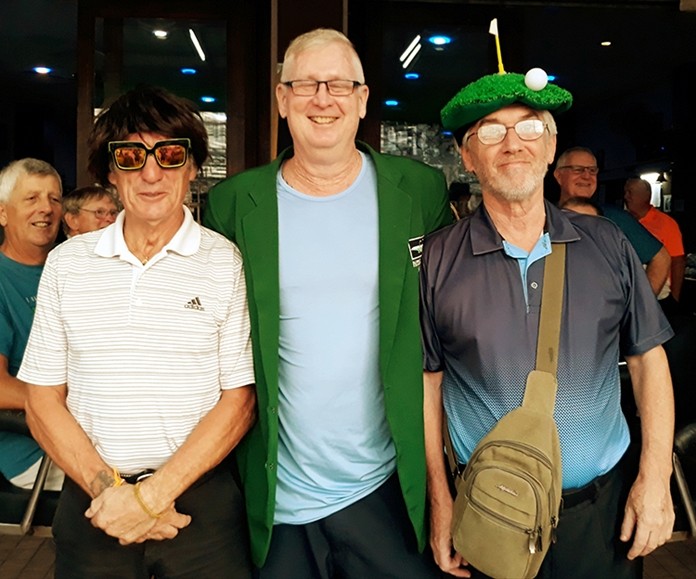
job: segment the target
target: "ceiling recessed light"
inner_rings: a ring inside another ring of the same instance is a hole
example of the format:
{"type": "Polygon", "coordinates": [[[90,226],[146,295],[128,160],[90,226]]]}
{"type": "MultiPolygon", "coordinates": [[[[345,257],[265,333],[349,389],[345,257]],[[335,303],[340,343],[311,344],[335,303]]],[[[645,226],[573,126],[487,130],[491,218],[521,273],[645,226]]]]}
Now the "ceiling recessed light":
{"type": "Polygon", "coordinates": [[[186,68],[186,67],[180,69],[180,72],[185,75],[193,75],[197,74],[197,70],[194,68],[186,68]]]}
{"type": "Polygon", "coordinates": [[[199,99],[203,102],[206,103],[211,103],[216,102],[217,99],[215,97],[209,96],[203,96],[199,99]]]}
{"type": "Polygon", "coordinates": [[[198,54],[201,61],[206,61],[206,56],[202,47],[202,46],[193,29],[189,28],[189,35],[192,43],[195,49],[198,54]]]}
{"type": "Polygon", "coordinates": [[[433,35],[428,38],[429,42],[437,46],[441,46],[449,44],[452,40],[451,37],[444,35],[433,35]]]}
{"type": "Polygon", "coordinates": [[[409,72],[404,75],[404,78],[410,80],[415,80],[419,78],[420,77],[419,73],[413,72],[409,72]]]}
{"type": "Polygon", "coordinates": [[[399,105],[399,101],[394,99],[387,99],[389,100],[385,100],[384,103],[385,105],[390,107],[394,107],[399,105]]]}
{"type": "Polygon", "coordinates": [[[607,47],[612,45],[611,41],[604,41],[600,43],[602,45],[600,46],[607,47]]]}
{"type": "Polygon", "coordinates": [[[158,39],[166,39],[168,36],[168,32],[165,30],[160,29],[156,29],[154,30],[153,31],[153,35],[158,39]]]}
{"type": "Polygon", "coordinates": [[[41,66],[37,66],[32,69],[38,74],[45,75],[46,75],[52,72],[52,69],[49,67],[41,66]]]}

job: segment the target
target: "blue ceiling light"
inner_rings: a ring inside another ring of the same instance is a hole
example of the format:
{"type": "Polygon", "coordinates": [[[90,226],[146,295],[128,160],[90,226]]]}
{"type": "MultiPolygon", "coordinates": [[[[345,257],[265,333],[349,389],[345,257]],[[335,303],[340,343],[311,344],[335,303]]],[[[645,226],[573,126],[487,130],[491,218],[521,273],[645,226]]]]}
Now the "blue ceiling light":
{"type": "Polygon", "coordinates": [[[556,80],[557,79],[556,75],[548,74],[547,77],[549,82],[552,82],[556,80]]]}
{"type": "Polygon", "coordinates": [[[211,103],[216,102],[217,99],[215,97],[209,96],[203,96],[199,99],[203,102],[206,103],[211,103]]]}
{"type": "Polygon", "coordinates": [[[195,68],[191,68],[183,67],[185,68],[181,68],[180,71],[183,75],[193,75],[197,74],[197,70],[195,68]]]}
{"type": "Polygon", "coordinates": [[[41,66],[37,66],[33,68],[33,71],[37,73],[38,74],[45,75],[50,74],[53,70],[49,67],[41,66]]]}
{"type": "Polygon", "coordinates": [[[428,38],[428,41],[432,44],[436,46],[443,46],[448,44],[452,41],[451,37],[444,35],[433,35],[428,38]]]}
{"type": "Polygon", "coordinates": [[[399,105],[399,101],[394,99],[389,99],[384,101],[384,104],[389,107],[395,107],[399,105]]]}
{"type": "Polygon", "coordinates": [[[409,72],[404,75],[404,78],[408,80],[415,80],[420,78],[420,74],[415,72],[409,72]]]}

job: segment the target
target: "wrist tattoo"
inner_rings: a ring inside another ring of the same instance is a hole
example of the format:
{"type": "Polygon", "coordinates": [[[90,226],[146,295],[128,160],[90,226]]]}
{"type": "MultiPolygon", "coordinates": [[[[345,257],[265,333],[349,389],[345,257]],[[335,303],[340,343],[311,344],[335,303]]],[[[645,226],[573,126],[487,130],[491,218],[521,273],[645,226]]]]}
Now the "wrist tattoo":
{"type": "Polygon", "coordinates": [[[90,489],[92,493],[93,497],[99,496],[105,489],[113,486],[116,484],[116,480],[111,472],[103,470],[99,472],[92,482],[90,484],[90,489]]]}

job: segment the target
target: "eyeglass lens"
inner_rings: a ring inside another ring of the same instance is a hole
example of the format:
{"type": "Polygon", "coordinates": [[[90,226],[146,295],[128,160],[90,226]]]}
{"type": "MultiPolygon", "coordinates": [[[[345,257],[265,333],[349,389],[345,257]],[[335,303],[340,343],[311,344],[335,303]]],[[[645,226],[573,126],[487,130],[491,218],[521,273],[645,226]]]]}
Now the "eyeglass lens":
{"type": "Polygon", "coordinates": [[[514,129],[518,137],[523,140],[529,141],[538,139],[542,136],[545,126],[541,120],[537,119],[527,119],[517,122],[514,126],[510,127],[497,123],[483,124],[477,129],[476,133],[481,143],[486,144],[497,144],[503,141],[509,129],[514,129]]]}
{"type": "Polygon", "coordinates": [[[101,209],[93,210],[81,208],[82,211],[86,211],[95,215],[95,217],[99,219],[103,219],[108,216],[112,217],[116,217],[120,211],[113,209],[115,210],[109,210],[101,209]]]}
{"type": "Polygon", "coordinates": [[[144,167],[148,155],[153,154],[159,166],[163,168],[175,168],[183,166],[186,162],[190,143],[189,139],[180,139],[175,141],[173,140],[157,142],[152,148],[148,149],[143,143],[133,142],[109,143],[112,151],[115,164],[120,170],[136,170],[144,167]]]}
{"type": "Polygon", "coordinates": [[[591,175],[597,175],[599,170],[600,169],[596,166],[568,165],[560,168],[562,169],[566,169],[570,170],[574,174],[578,175],[582,174],[586,172],[591,175]]]}
{"type": "Polygon", "coordinates": [[[319,81],[311,80],[302,80],[290,81],[285,84],[290,86],[294,94],[298,96],[313,96],[318,92],[320,84],[325,84],[330,95],[335,96],[347,96],[353,93],[355,86],[361,84],[356,81],[336,79],[338,80],[319,81]]]}

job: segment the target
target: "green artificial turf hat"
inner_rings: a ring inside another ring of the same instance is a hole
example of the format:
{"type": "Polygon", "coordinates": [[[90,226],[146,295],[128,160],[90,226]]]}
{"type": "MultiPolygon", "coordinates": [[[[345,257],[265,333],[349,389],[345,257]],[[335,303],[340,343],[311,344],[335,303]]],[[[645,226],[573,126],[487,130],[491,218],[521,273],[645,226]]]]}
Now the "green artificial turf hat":
{"type": "Polygon", "coordinates": [[[459,91],[441,110],[441,118],[444,129],[452,131],[468,126],[487,115],[508,105],[519,103],[537,110],[546,110],[558,113],[568,110],[572,103],[572,95],[566,90],[547,82],[546,73],[539,68],[530,70],[526,75],[515,73],[490,74],[469,84],[459,91]]]}

